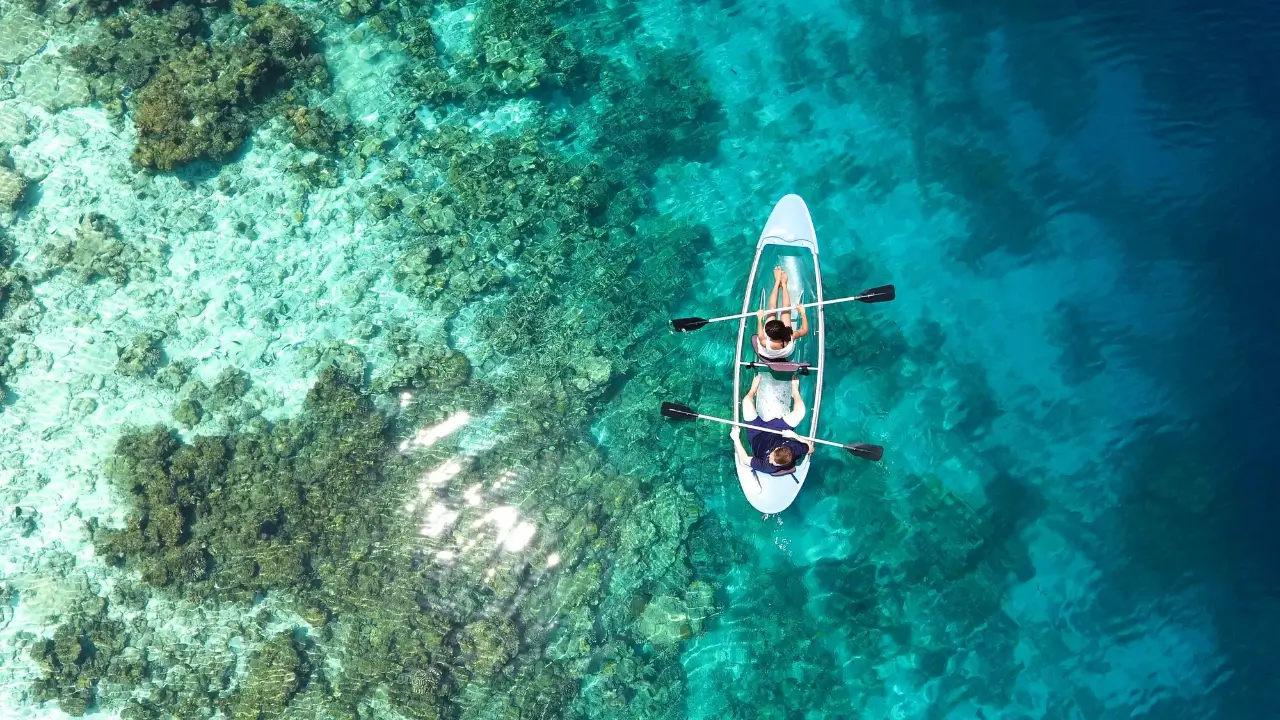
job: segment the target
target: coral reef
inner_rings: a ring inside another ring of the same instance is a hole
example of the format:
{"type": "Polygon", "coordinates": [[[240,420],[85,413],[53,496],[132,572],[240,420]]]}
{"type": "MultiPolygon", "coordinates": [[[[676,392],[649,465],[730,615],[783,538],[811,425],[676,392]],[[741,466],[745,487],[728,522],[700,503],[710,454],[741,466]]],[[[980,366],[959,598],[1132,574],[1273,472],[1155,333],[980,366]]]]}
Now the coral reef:
{"type": "MultiPolygon", "coordinates": [[[[141,720],[169,717],[277,717],[290,702],[322,685],[323,675],[311,662],[317,651],[314,641],[298,628],[271,627],[272,612],[264,609],[231,617],[211,604],[185,608],[131,583],[115,583],[95,589],[77,570],[57,569],[71,575],[46,587],[34,578],[18,578],[11,587],[27,602],[47,605],[50,600],[59,600],[48,612],[53,620],[50,636],[25,639],[26,653],[41,671],[32,691],[37,700],[56,700],[63,711],[78,717],[89,711],[118,712],[120,717],[141,720]],[[243,653],[241,644],[248,644],[254,649],[243,653]]],[[[0,598],[10,588],[0,587],[0,598]]]]}
{"type": "Polygon", "coordinates": [[[26,185],[26,181],[20,174],[13,170],[0,165],[0,212],[8,212],[13,210],[23,195],[26,185]]]}
{"type": "Polygon", "coordinates": [[[125,240],[116,222],[109,217],[98,213],[88,213],[81,220],[73,238],[56,238],[46,245],[43,255],[47,264],[68,273],[77,284],[87,284],[104,278],[122,285],[134,279],[145,281],[155,279],[156,271],[164,252],[164,247],[151,240],[125,240]]]}
{"type": "Polygon", "coordinates": [[[290,165],[289,169],[296,174],[311,188],[336,188],[340,186],[342,174],[339,165],[331,159],[323,155],[313,154],[302,158],[297,162],[290,165]]]}
{"type": "Polygon", "coordinates": [[[143,8],[126,10],[105,19],[84,42],[68,49],[65,54],[68,62],[88,76],[92,95],[110,112],[123,113],[124,99],[146,85],[165,62],[199,45],[209,30],[198,8],[188,3],[178,3],[162,12],[150,12],[143,8]]]}
{"type": "MultiPolygon", "coordinates": [[[[674,469],[649,465],[641,477],[627,477],[582,445],[581,439],[614,379],[667,352],[653,337],[652,316],[636,306],[635,297],[675,297],[690,283],[690,256],[706,244],[706,230],[643,219],[648,200],[643,188],[662,161],[705,157],[718,144],[718,105],[678,54],[653,53],[638,70],[597,60],[584,64],[566,33],[523,31],[551,22],[559,3],[533,8],[493,2],[473,29],[483,62],[450,65],[451,92],[424,91],[427,100],[459,100],[470,111],[488,96],[501,97],[579,78],[613,102],[575,107],[573,119],[591,140],[590,153],[572,152],[558,143],[566,120],[534,115],[506,133],[484,132],[450,119],[420,131],[413,152],[447,182],[376,216],[409,218],[421,231],[405,234],[405,250],[393,273],[399,287],[450,318],[473,296],[501,291],[507,296],[478,313],[472,332],[485,339],[472,358],[485,365],[487,352],[501,355],[507,372],[483,374],[497,393],[496,404],[514,409],[503,421],[505,444],[470,461],[456,483],[510,466],[525,467],[529,482],[558,501],[521,507],[556,549],[556,561],[573,570],[528,590],[513,633],[500,610],[460,627],[451,678],[461,684],[451,700],[464,717],[519,712],[526,702],[569,709],[583,669],[593,668],[592,695],[572,711],[583,715],[616,713],[629,702],[636,713],[669,716],[681,702],[674,648],[704,631],[707,617],[716,612],[712,585],[696,578],[686,557],[691,528],[702,512],[698,501],[675,485],[650,485],[645,478],[674,469]],[[556,662],[535,672],[518,658],[543,646],[556,662]],[[645,643],[651,654],[638,656],[609,638],[645,643]],[[544,628],[554,611],[554,631],[544,628]],[[471,637],[483,629],[487,643],[471,637]]],[[[422,344],[399,343],[399,363],[376,387],[434,390],[422,344]]],[[[493,597],[480,607],[502,608],[502,599],[519,590],[500,563],[483,578],[493,597]]],[[[466,553],[454,568],[441,568],[441,586],[475,584],[466,553]]],[[[418,52],[417,77],[439,82],[444,75],[435,49],[418,52]]],[[[648,420],[630,423],[627,432],[649,440],[633,447],[651,447],[662,426],[648,420]]],[[[692,362],[684,375],[673,369],[672,383],[687,382],[697,372],[692,362]]],[[[442,420],[410,404],[404,417],[442,420]]],[[[653,387],[636,402],[651,402],[653,387]]]]}
{"type": "Polygon", "coordinates": [[[0,411],[4,408],[7,392],[6,380],[27,361],[28,347],[14,351],[17,336],[21,333],[29,332],[39,321],[42,310],[32,291],[32,280],[23,269],[14,266],[15,254],[12,244],[4,230],[0,228],[0,411]]]}
{"type": "Polygon", "coordinates": [[[345,22],[352,23],[357,21],[362,17],[366,17],[374,14],[380,9],[381,3],[377,0],[340,0],[337,7],[337,12],[345,22]]]}
{"type": "Polygon", "coordinates": [[[358,494],[374,477],[369,475],[379,452],[385,452],[383,421],[331,371],[312,391],[308,408],[317,415],[315,427],[306,424],[277,426],[236,440],[213,436],[200,437],[187,447],[162,428],[122,439],[109,472],[135,502],[137,508],[123,530],[101,532],[100,547],[106,555],[140,563],[144,576],[161,585],[204,584],[208,593],[215,578],[222,594],[242,597],[264,587],[296,587],[309,585],[315,579],[303,572],[313,532],[342,530],[345,520],[331,516],[340,497],[358,494]],[[241,482],[225,486],[224,474],[241,482]],[[260,480],[275,475],[278,481],[265,485],[260,480]],[[311,486],[323,487],[323,492],[306,493],[311,486]]]}
{"type": "Polygon", "coordinates": [[[192,365],[189,361],[179,360],[165,364],[154,376],[160,386],[173,391],[180,390],[187,383],[192,371],[192,365]]]}
{"type": "Polygon", "coordinates": [[[693,71],[696,64],[687,56],[672,49],[648,50],[640,59],[645,71],[638,77],[626,66],[616,61],[606,64],[600,74],[598,95],[608,99],[610,110],[596,118],[596,149],[612,164],[639,163],[632,172],[643,175],[653,172],[661,162],[673,160],[704,160],[715,155],[723,130],[722,108],[712,94],[708,82],[693,71]]]}
{"type": "Polygon", "coordinates": [[[215,408],[224,408],[237,402],[243,398],[249,390],[250,384],[248,375],[243,371],[234,367],[228,367],[220,373],[214,382],[209,394],[208,401],[215,408]]]}
{"type": "Polygon", "coordinates": [[[282,633],[258,649],[250,663],[244,687],[236,699],[231,717],[237,720],[254,720],[280,716],[311,673],[306,655],[296,645],[290,633],[282,633]]]}
{"type": "Polygon", "coordinates": [[[235,152],[247,136],[258,105],[268,94],[298,78],[314,83],[317,69],[323,79],[323,67],[317,57],[309,54],[310,35],[295,15],[276,3],[243,10],[253,20],[244,30],[244,41],[228,47],[199,44],[164,64],[138,93],[134,120],[139,137],[133,160],[142,166],[166,171],[200,158],[223,159],[235,152]]]}
{"type": "Polygon", "coordinates": [[[408,88],[412,89],[415,96],[426,103],[440,103],[460,101],[481,93],[481,79],[470,73],[450,73],[439,54],[437,36],[427,16],[419,14],[401,20],[396,26],[396,31],[406,50],[417,62],[410,64],[402,74],[402,79],[408,88]]]}
{"type": "Polygon", "coordinates": [[[488,679],[501,670],[519,651],[519,634],[517,629],[508,618],[493,618],[478,621],[463,628],[459,634],[458,642],[461,657],[470,671],[481,678],[488,679]]]}
{"type": "MultiPolygon", "coordinates": [[[[348,609],[365,610],[392,589],[387,582],[402,588],[410,569],[402,566],[400,581],[377,570],[376,539],[393,537],[400,524],[392,512],[365,513],[367,498],[383,497],[389,505],[395,501],[376,488],[400,478],[384,422],[364,397],[334,370],[327,370],[309,396],[306,415],[295,422],[264,426],[238,437],[200,437],[187,446],[160,428],[122,438],[108,470],[135,506],[125,529],[99,529],[94,538],[105,557],[138,565],[148,582],[206,596],[250,598],[261,590],[290,591],[315,612],[317,625],[348,609]]],[[[286,636],[262,652],[235,709],[236,717],[255,717],[281,708],[311,673],[286,636]]],[[[379,663],[369,678],[383,679],[388,648],[378,644],[376,633],[365,653],[355,644],[350,676],[359,676],[360,664],[379,663]]],[[[350,701],[358,701],[360,693],[352,687],[350,701]]],[[[446,629],[436,629],[437,646],[446,629]]],[[[357,612],[352,622],[365,622],[357,612]]]]}
{"type": "Polygon", "coordinates": [[[332,154],[341,147],[340,142],[347,132],[349,124],[344,117],[335,117],[319,107],[298,107],[285,110],[284,115],[291,127],[291,141],[299,148],[325,154],[332,154]]]}
{"type": "Polygon", "coordinates": [[[396,26],[397,35],[405,46],[405,51],[418,60],[428,63],[435,61],[438,55],[437,46],[438,39],[428,17],[421,15],[414,15],[400,21],[396,26]]]}
{"type": "MultiPolygon", "coordinates": [[[[133,11],[159,11],[184,4],[175,0],[73,0],[59,9],[60,19],[69,22],[85,22],[96,17],[103,17],[107,22],[115,18],[116,14],[123,14],[133,11]]],[[[194,0],[191,4],[195,8],[210,7],[224,8],[228,4],[226,0],[194,0]]]]}
{"type": "MultiPolygon", "coordinates": [[[[425,12],[349,2],[342,15],[370,15],[399,39],[420,74],[437,83],[436,99],[462,108],[405,138],[347,124],[305,92],[315,61],[305,29],[280,6],[233,7],[234,16],[126,8],[114,17],[138,18],[138,33],[162,37],[165,49],[143,50],[119,21],[100,63],[83,50],[75,58],[102,97],[126,98],[140,131],[136,161],[155,170],[230,155],[270,106],[281,109],[285,134],[300,151],[296,166],[318,186],[337,186],[339,171],[377,169],[376,180],[359,189],[371,222],[403,239],[392,275],[398,286],[447,323],[438,331],[383,326],[377,341],[396,357],[365,384],[366,361],[348,345],[311,347],[303,358],[323,368],[298,415],[271,423],[258,416],[183,441],[167,427],[131,431],[118,441],[105,472],[129,511],[122,527],[92,526],[94,545],[103,561],[136,573],[161,596],[201,603],[279,602],[295,610],[307,627],[277,634],[253,649],[245,678],[214,696],[186,690],[156,700],[154,711],[191,715],[215,706],[231,717],[363,715],[374,702],[411,717],[675,716],[684,698],[677,649],[703,633],[718,608],[713,581],[723,567],[697,555],[713,534],[697,532],[703,505],[679,480],[669,432],[651,412],[634,412],[669,385],[696,386],[699,369],[693,358],[674,359],[662,380],[631,381],[635,369],[672,354],[660,321],[636,299],[677,297],[692,281],[707,230],[648,216],[653,173],[666,161],[700,158],[716,146],[718,105],[679,54],[654,51],[627,65],[588,55],[586,43],[559,25],[566,2],[513,3],[485,3],[473,28],[475,57],[445,57],[425,12]],[[474,124],[465,113],[554,86],[570,90],[566,112],[533,111],[498,133],[474,124]],[[590,435],[603,403],[615,401],[635,420],[608,427],[622,440],[615,457],[604,458],[590,435]],[[581,127],[581,142],[565,143],[574,124],[581,127]],[[472,341],[454,344],[463,323],[472,341]]],[[[173,421],[193,429],[246,394],[248,376],[232,369],[205,388],[183,363],[157,368],[147,343],[137,343],[121,362],[181,393],[173,421]]]]}
{"type": "Polygon", "coordinates": [[[188,428],[198,425],[203,417],[203,408],[199,401],[190,397],[181,399],[175,407],[172,414],[174,421],[183,427],[188,428]]]}
{"type": "Polygon", "coordinates": [[[161,344],[165,334],[157,332],[137,334],[129,343],[118,348],[116,372],[125,376],[152,375],[164,361],[164,356],[161,344]]]}
{"type": "Polygon", "coordinates": [[[489,0],[476,22],[475,33],[484,64],[483,73],[488,85],[503,93],[512,94],[531,90],[548,83],[559,85],[566,84],[580,60],[580,55],[575,49],[569,35],[557,26],[557,17],[569,9],[576,0],[538,0],[531,2],[516,0],[489,0]]]}
{"type": "Polygon", "coordinates": [[[424,343],[401,329],[392,329],[389,335],[397,356],[395,364],[375,381],[374,388],[382,392],[426,389],[436,392],[453,391],[467,384],[471,378],[471,367],[467,356],[448,347],[443,337],[433,342],[424,343]]]}
{"type": "Polygon", "coordinates": [[[419,61],[406,68],[403,79],[422,101],[433,103],[459,103],[474,112],[482,111],[487,103],[531,92],[546,92],[558,89],[582,90],[575,85],[589,78],[589,67],[574,35],[561,24],[572,12],[586,6],[577,0],[537,0],[533,3],[514,0],[491,0],[480,5],[469,46],[449,56],[440,54],[435,33],[426,14],[416,13],[393,20],[395,32],[409,54],[419,61]]]}
{"type": "Polygon", "coordinates": [[[436,236],[414,232],[412,244],[393,269],[398,288],[425,301],[448,297],[450,307],[456,308],[469,298],[500,285],[504,280],[500,259],[491,252],[476,253],[468,235],[436,236]],[[461,262],[447,262],[456,255],[460,256],[461,262]]]}
{"type": "Polygon", "coordinates": [[[69,715],[80,717],[95,705],[99,682],[119,671],[116,661],[126,643],[126,630],[123,624],[106,618],[107,602],[104,598],[90,597],[79,600],[69,613],[70,621],[58,625],[51,638],[38,641],[31,647],[30,657],[41,668],[42,676],[35,684],[36,695],[41,700],[57,700],[61,709],[69,715]]]}
{"type": "Polygon", "coordinates": [[[297,103],[306,89],[325,87],[328,75],[321,56],[312,50],[312,33],[295,13],[274,1],[255,7],[235,1],[231,13],[215,24],[219,39],[205,39],[213,32],[196,6],[180,2],[160,13],[134,8],[106,20],[94,39],[68,51],[69,60],[91,79],[92,94],[107,105],[123,112],[126,97],[139,136],[132,159],[142,167],[167,171],[199,159],[224,160],[237,151],[254,126],[264,118],[276,102],[297,103]],[[279,92],[294,87],[296,92],[279,92]]]}
{"type": "MultiPolygon", "coordinates": [[[[595,576],[574,572],[547,578],[534,589],[521,589],[529,564],[521,552],[485,570],[485,562],[441,563],[412,552],[400,507],[418,477],[452,454],[447,442],[413,460],[401,454],[387,421],[352,380],[330,367],[311,390],[303,416],[273,426],[257,421],[238,435],[198,437],[186,444],[161,428],[122,438],[107,470],[134,508],[124,529],[97,528],[94,541],[103,557],[139,569],[146,581],[188,596],[247,600],[262,592],[286,592],[329,638],[322,653],[336,653],[344,670],[317,683],[318,661],[301,662],[280,639],[268,672],[280,680],[269,699],[237,699],[236,712],[266,712],[267,702],[286,703],[293,692],[332,707],[346,707],[382,687],[396,705],[419,717],[442,717],[450,704],[465,718],[507,702],[514,711],[569,703],[577,685],[568,667],[530,665],[521,661],[549,639],[538,629],[526,650],[519,628],[542,627],[535,614],[597,605],[608,587],[597,560],[595,576]],[[530,592],[519,618],[490,613],[518,594],[530,592]]],[[[611,554],[620,565],[613,578],[625,598],[651,583],[687,585],[688,571],[679,558],[698,505],[675,488],[665,488],[656,504],[672,512],[622,521],[634,506],[635,485],[607,467],[571,433],[566,455],[539,450],[552,436],[536,423],[528,431],[536,444],[517,442],[478,455],[455,481],[482,478],[511,463],[524,463],[539,483],[551,483],[562,494],[592,493],[601,481],[610,500],[605,507],[589,501],[581,512],[567,517],[558,503],[531,517],[570,569],[585,562],[588,555],[611,554]],[[645,578],[642,567],[668,568],[645,578]]],[[[378,381],[387,392],[421,383],[424,397],[404,407],[399,424],[418,425],[418,418],[440,418],[440,405],[454,406],[476,380],[452,374],[444,387],[417,363],[378,381]],[[454,387],[449,395],[430,391],[454,387]]],[[[690,618],[676,637],[659,641],[666,648],[700,632],[703,592],[695,582],[679,602],[690,618]]],[[[476,561],[508,543],[503,534],[479,531],[476,561]]],[[[402,335],[411,355],[433,365],[456,351],[434,352],[402,335]]],[[[624,624],[630,616],[625,602],[606,614],[624,624]]],[[[584,663],[592,653],[586,645],[563,662],[584,663]]],[[[469,523],[480,528],[505,521],[475,515],[469,523]]]]}
{"type": "Polygon", "coordinates": [[[23,271],[14,267],[15,253],[12,243],[4,231],[0,228],[0,322],[10,325],[19,318],[21,308],[35,300],[31,290],[31,281],[23,271]]]}
{"type": "Polygon", "coordinates": [[[640,640],[661,648],[674,646],[699,634],[704,630],[705,613],[713,606],[710,587],[699,581],[690,590],[689,600],[667,595],[657,597],[647,603],[636,624],[636,634],[640,640]]]}

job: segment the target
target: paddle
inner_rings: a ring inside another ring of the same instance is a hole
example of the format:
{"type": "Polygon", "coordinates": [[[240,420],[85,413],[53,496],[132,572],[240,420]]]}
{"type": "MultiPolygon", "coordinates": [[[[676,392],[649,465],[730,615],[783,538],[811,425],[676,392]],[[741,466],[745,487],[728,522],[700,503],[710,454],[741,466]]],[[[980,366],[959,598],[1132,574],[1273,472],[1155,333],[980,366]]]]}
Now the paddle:
{"type": "MultiPolygon", "coordinates": [[[[782,431],[765,428],[700,414],[687,406],[663,401],[661,408],[662,416],[677,420],[684,420],[703,419],[725,424],[754,429],[781,435],[782,431]]],[[[843,444],[816,438],[810,439],[816,443],[842,448],[859,457],[872,461],[881,461],[883,454],[883,448],[877,445],[862,443],[843,444]]]]}
{"type": "MultiPolygon", "coordinates": [[[[807,303],[792,307],[802,307],[806,308],[855,301],[871,304],[895,300],[896,294],[895,288],[892,284],[869,289],[855,296],[846,297],[819,302],[807,303]]],[[[750,312],[707,319],[698,317],[677,318],[671,321],[674,330],[678,332],[687,332],[698,329],[710,323],[741,318],[757,314],[755,312],[750,312]]],[[[780,308],[777,310],[786,310],[790,308],[780,308]]]]}

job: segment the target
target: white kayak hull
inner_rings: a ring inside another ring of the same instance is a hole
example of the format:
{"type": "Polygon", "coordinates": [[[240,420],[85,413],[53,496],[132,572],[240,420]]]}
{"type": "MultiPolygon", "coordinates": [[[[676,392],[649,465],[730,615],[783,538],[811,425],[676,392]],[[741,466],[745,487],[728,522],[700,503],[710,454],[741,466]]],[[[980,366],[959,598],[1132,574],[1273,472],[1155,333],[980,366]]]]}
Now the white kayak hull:
{"type": "MultiPolygon", "coordinates": [[[[817,237],[808,208],[800,197],[794,194],[783,197],[773,209],[758,240],[741,312],[752,313],[768,306],[769,292],[773,285],[773,268],[780,265],[788,274],[792,303],[823,301],[817,237]]],[[[743,361],[756,360],[751,341],[757,330],[755,314],[740,321],[734,372],[734,417],[740,422],[747,422],[742,413],[741,399],[752,383],[752,372],[763,375],[756,405],[761,417],[766,420],[784,410],[776,405],[789,402],[790,377],[774,376],[767,370],[744,370],[743,361]]],[[[808,454],[791,474],[774,476],[758,472],[735,461],[734,465],[743,493],[753,507],[762,513],[778,513],[790,506],[802,489],[812,464],[812,454],[808,454]]],[[[823,373],[824,307],[809,308],[810,334],[796,340],[796,349],[790,360],[809,363],[813,368],[808,375],[801,376],[801,393],[809,410],[795,433],[811,439],[817,435],[823,373]]],[[[798,314],[793,320],[793,326],[799,328],[798,314]]]]}

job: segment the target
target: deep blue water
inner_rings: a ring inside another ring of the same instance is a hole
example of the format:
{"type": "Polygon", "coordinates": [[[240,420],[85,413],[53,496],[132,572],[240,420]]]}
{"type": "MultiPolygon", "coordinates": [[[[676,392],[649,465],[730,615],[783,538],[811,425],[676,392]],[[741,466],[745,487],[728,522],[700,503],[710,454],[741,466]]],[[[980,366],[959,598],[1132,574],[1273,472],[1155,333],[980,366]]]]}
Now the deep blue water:
{"type": "MultiPolygon", "coordinates": [[[[915,548],[888,542],[865,497],[868,475],[853,467],[830,468],[772,528],[741,518],[733,532],[758,534],[759,554],[724,617],[777,633],[779,667],[820,645],[832,655],[760,674],[760,658],[745,646],[738,667],[761,683],[841,684],[854,717],[1268,717],[1279,711],[1270,649],[1277,632],[1277,345],[1275,316],[1280,267],[1274,248],[1278,13],[1265,4],[941,3],[928,7],[853,3],[779,7],[754,4],[701,5],[693,34],[712,45],[702,57],[733,90],[729,117],[760,115],[759,102],[781,120],[747,132],[724,164],[753,177],[761,201],[794,188],[810,202],[826,250],[828,295],[885,281],[897,282],[904,300],[879,312],[910,349],[859,355],[833,341],[825,425],[832,433],[869,434],[890,448],[888,492],[917,502],[894,516],[943,533],[915,548]],[[945,569],[948,517],[921,510],[905,476],[931,476],[981,509],[985,542],[945,569]],[[984,605],[976,589],[947,605],[947,593],[985,573],[1001,598],[984,605]],[[877,560],[915,568],[886,581],[877,560]],[[883,397],[894,375],[901,377],[897,405],[883,397]],[[929,565],[948,580],[931,584],[929,565]]],[[[795,710],[814,698],[734,688],[719,692],[795,710]]],[[[698,640],[686,669],[722,679],[730,652],[717,654],[714,669],[696,660],[698,640]]],[[[733,266],[715,290],[732,297],[733,266]]],[[[724,513],[743,516],[730,488],[724,513]]]]}

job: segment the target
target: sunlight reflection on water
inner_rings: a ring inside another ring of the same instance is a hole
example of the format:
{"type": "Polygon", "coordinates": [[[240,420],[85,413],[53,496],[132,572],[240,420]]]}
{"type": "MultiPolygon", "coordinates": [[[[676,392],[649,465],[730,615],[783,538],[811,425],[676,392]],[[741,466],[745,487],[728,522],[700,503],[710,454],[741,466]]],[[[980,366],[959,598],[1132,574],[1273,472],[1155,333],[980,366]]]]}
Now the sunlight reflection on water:
{"type": "MultiPolygon", "coordinates": [[[[428,448],[466,426],[471,419],[471,415],[465,411],[460,411],[434,425],[419,429],[412,438],[402,441],[399,447],[401,452],[428,448]]],[[[402,407],[413,399],[409,393],[404,393],[401,397],[402,407]]]]}

